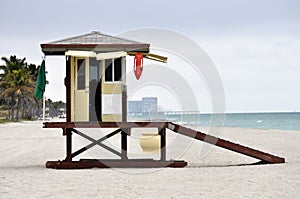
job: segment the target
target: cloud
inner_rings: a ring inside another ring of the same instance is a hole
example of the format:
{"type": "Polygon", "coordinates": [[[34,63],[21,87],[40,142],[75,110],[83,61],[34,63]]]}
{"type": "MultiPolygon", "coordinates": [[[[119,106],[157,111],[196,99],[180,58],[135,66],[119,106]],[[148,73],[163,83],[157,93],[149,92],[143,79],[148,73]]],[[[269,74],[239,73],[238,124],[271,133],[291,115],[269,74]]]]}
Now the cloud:
{"type": "MultiPolygon", "coordinates": [[[[204,48],[215,63],[223,80],[226,93],[229,111],[274,110],[281,109],[288,110],[292,108],[300,110],[298,89],[300,73],[299,71],[300,27],[299,23],[300,17],[299,7],[300,1],[294,0],[280,0],[276,1],[270,0],[234,0],[220,1],[188,0],[180,2],[175,2],[154,0],[146,4],[138,0],[125,1],[97,1],[89,0],[84,3],[86,7],[82,8],[82,1],[77,0],[71,1],[60,1],[56,0],[44,2],[32,0],[24,1],[13,0],[2,2],[1,6],[0,19],[2,27],[0,34],[0,56],[8,56],[15,54],[21,57],[27,57],[28,62],[40,64],[41,58],[40,43],[77,35],[95,30],[99,30],[111,34],[141,27],[159,27],[172,29],[181,32],[197,42],[204,48]]],[[[47,59],[49,74],[52,82],[62,82],[64,77],[57,77],[57,66],[64,67],[64,62],[55,63],[51,59],[47,59]]],[[[63,87],[63,82],[56,87],[54,83],[48,86],[49,96],[56,98],[64,97],[63,91],[56,93],[57,89],[63,87]]]]}
{"type": "Polygon", "coordinates": [[[300,106],[298,102],[300,99],[300,94],[296,91],[299,84],[300,86],[300,61],[299,57],[300,49],[300,37],[295,35],[270,35],[272,36],[259,35],[253,36],[245,34],[233,34],[229,36],[206,38],[201,38],[202,47],[205,49],[216,65],[223,81],[226,95],[227,106],[227,110],[240,112],[243,111],[258,111],[283,110],[287,111],[294,110],[299,110],[300,106]]]}

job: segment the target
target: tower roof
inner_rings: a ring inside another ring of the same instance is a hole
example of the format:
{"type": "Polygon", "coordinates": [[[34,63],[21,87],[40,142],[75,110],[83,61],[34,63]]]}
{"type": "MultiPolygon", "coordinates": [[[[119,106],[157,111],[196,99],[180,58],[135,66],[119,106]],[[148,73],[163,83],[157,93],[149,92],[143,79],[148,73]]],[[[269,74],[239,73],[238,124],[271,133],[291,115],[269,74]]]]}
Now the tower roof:
{"type": "Polygon", "coordinates": [[[139,42],[106,34],[101,33],[94,30],[93,32],[77,36],[41,44],[42,51],[46,55],[64,55],[67,50],[82,50],[100,52],[105,52],[124,51],[128,52],[132,51],[137,52],[137,51],[142,52],[149,52],[150,44],[144,43],[139,42]]]}

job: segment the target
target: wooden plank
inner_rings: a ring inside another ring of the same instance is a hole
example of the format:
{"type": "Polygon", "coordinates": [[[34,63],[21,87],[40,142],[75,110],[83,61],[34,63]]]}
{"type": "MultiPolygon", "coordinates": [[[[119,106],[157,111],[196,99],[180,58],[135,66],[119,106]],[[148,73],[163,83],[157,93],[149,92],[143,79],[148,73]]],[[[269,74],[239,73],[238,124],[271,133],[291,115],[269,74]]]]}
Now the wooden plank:
{"type": "Polygon", "coordinates": [[[247,147],[219,138],[205,134],[201,132],[190,129],[170,122],[168,126],[169,129],[180,134],[209,143],[238,153],[258,159],[262,160],[266,163],[284,163],[285,159],[281,157],[275,156],[261,151],[247,147]]]}
{"type": "Polygon", "coordinates": [[[43,128],[121,128],[125,129],[132,128],[166,128],[168,124],[167,122],[98,122],[100,123],[96,122],[45,122],[43,128]]]}
{"type": "Polygon", "coordinates": [[[150,59],[152,60],[161,62],[166,63],[168,58],[164,56],[159,55],[150,53],[136,52],[128,52],[127,54],[131,56],[135,56],[137,54],[135,53],[140,53],[142,54],[144,58],[150,59]]]}
{"type": "Polygon", "coordinates": [[[69,162],[61,161],[50,161],[46,162],[46,168],[61,169],[77,169],[98,168],[161,168],[166,167],[181,168],[187,166],[187,162],[183,161],[174,160],[170,161],[166,161],[146,160],[139,159],[135,160],[129,160],[125,161],[119,160],[89,160],[73,161],[69,162]]]}

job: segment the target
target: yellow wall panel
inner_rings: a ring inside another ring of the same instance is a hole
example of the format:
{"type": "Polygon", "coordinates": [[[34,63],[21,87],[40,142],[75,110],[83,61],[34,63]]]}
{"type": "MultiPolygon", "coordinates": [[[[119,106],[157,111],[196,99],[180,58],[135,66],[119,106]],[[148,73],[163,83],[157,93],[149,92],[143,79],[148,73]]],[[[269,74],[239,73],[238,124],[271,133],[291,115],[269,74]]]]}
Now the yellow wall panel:
{"type": "Polygon", "coordinates": [[[105,122],[121,122],[122,120],[122,115],[120,114],[103,114],[102,117],[102,121],[105,122]]]}
{"type": "Polygon", "coordinates": [[[102,94],[121,94],[122,92],[122,84],[111,84],[103,83],[102,86],[103,86],[102,89],[102,94]]]}

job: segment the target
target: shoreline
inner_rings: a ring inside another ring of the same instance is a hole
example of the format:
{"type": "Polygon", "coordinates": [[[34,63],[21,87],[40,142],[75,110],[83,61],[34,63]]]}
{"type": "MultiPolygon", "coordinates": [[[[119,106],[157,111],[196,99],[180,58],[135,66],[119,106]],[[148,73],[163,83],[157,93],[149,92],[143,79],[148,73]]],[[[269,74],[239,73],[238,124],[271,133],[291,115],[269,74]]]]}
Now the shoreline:
{"type": "MultiPolygon", "coordinates": [[[[267,131],[272,130],[285,131],[290,132],[288,131],[295,132],[299,132],[300,134],[300,129],[288,129],[270,128],[258,128],[250,127],[232,126],[225,126],[227,125],[221,126],[211,126],[199,125],[201,126],[195,125],[190,125],[182,123],[177,123],[183,126],[193,128],[193,127],[198,129],[201,128],[205,129],[212,128],[219,128],[223,129],[223,128],[242,129],[246,129],[259,130],[263,130],[267,131]]],[[[41,120],[26,120],[15,122],[17,121],[10,121],[8,120],[7,122],[3,123],[0,122],[0,126],[2,126],[8,124],[24,124],[29,123],[40,122],[42,125],[43,121],[41,120]]],[[[50,119],[45,121],[46,122],[65,122],[65,119],[55,118],[54,119],[50,119]]],[[[144,121],[149,122],[151,121],[145,120],[136,120],[132,122],[139,121],[144,121]]],[[[168,122],[167,119],[166,121],[162,121],[164,122],[168,122]]],[[[174,123],[176,123],[175,121],[174,123]]]]}

